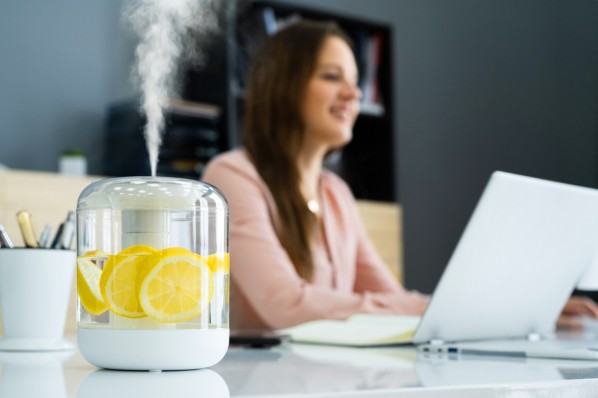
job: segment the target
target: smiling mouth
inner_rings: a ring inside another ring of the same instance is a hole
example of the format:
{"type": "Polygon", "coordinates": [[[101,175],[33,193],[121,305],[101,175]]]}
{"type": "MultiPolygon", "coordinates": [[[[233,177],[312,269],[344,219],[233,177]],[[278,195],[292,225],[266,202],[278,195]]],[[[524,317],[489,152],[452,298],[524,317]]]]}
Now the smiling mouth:
{"type": "Polygon", "coordinates": [[[331,114],[337,118],[344,121],[349,121],[350,119],[351,114],[349,110],[341,108],[336,107],[332,107],[334,108],[331,108],[331,114]]]}

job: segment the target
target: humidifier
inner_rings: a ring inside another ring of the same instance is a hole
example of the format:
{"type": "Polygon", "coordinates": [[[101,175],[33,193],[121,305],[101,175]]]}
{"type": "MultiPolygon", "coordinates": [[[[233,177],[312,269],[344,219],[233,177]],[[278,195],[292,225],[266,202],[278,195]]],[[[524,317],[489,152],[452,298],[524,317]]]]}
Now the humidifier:
{"type": "Polygon", "coordinates": [[[101,368],[129,370],[178,370],[210,367],[222,359],[228,347],[229,335],[229,241],[228,206],[222,194],[211,185],[193,180],[159,177],[126,177],[96,181],[83,190],[78,200],[77,215],[77,336],[80,352],[89,362],[101,368]]]}

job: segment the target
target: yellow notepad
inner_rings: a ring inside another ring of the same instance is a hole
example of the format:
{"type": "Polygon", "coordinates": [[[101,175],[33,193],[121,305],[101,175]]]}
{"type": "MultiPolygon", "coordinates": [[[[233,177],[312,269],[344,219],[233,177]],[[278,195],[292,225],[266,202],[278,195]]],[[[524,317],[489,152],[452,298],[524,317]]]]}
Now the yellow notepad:
{"type": "Polygon", "coordinates": [[[414,332],[420,320],[418,316],[403,316],[359,314],[352,316],[345,320],[318,320],[305,323],[279,331],[282,333],[290,335],[293,342],[361,347],[384,346],[410,343],[414,332]]]}

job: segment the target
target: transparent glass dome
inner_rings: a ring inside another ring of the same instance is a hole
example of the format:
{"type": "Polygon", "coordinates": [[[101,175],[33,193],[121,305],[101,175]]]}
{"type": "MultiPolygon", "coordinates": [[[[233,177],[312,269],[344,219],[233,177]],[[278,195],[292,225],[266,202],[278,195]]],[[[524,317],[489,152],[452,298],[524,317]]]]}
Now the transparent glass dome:
{"type": "MultiPolygon", "coordinates": [[[[90,349],[81,345],[94,344],[101,340],[104,348],[114,352],[114,348],[138,343],[144,335],[148,344],[167,346],[174,352],[189,350],[190,346],[173,344],[172,339],[202,340],[200,345],[220,334],[219,340],[228,340],[229,288],[229,239],[227,202],[223,195],[211,185],[197,181],[173,178],[153,177],[129,177],[101,180],[89,185],[80,195],[77,208],[77,327],[81,351],[85,355],[90,349]]],[[[95,353],[96,349],[92,349],[90,362],[102,367],[113,367],[125,369],[175,369],[206,367],[193,364],[166,365],[160,353],[155,364],[118,365],[122,360],[118,354],[95,353]],[[109,358],[97,361],[96,355],[109,358]]]]}

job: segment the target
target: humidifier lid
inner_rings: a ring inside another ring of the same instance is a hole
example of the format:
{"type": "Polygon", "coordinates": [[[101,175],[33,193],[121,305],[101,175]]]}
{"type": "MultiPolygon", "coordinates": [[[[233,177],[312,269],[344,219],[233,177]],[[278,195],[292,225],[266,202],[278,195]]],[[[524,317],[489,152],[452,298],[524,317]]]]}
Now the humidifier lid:
{"type": "Polygon", "coordinates": [[[213,186],[204,182],[180,178],[160,177],[123,177],[121,178],[111,178],[99,180],[86,187],[79,196],[77,210],[109,209],[123,209],[172,210],[222,211],[227,212],[227,201],[220,191],[213,186]]]}

